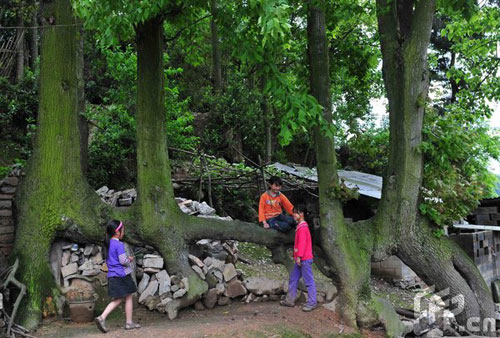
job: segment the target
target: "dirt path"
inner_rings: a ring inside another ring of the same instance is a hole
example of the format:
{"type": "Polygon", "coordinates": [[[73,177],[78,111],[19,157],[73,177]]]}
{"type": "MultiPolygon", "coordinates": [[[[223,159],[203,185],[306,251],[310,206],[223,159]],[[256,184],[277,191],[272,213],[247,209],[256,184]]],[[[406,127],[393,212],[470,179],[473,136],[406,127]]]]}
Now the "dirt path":
{"type": "MultiPolygon", "coordinates": [[[[276,302],[243,304],[238,301],[227,306],[217,307],[211,310],[197,311],[191,308],[186,309],[180,312],[177,320],[171,321],[164,315],[157,312],[151,312],[143,307],[137,307],[133,317],[144,327],[138,330],[125,331],[123,327],[123,309],[116,311],[107,323],[110,330],[106,335],[99,332],[93,323],[79,324],[69,322],[51,321],[45,321],[41,328],[33,335],[37,337],[49,337],[53,338],[66,337],[137,337],[146,338],[169,337],[319,337],[336,337],[341,333],[347,334],[355,332],[340,323],[333,312],[321,307],[310,313],[303,312],[299,306],[292,308],[282,307],[276,302]]],[[[362,333],[362,337],[368,337],[373,338],[384,337],[384,333],[380,331],[368,331],[362,333]]]]}

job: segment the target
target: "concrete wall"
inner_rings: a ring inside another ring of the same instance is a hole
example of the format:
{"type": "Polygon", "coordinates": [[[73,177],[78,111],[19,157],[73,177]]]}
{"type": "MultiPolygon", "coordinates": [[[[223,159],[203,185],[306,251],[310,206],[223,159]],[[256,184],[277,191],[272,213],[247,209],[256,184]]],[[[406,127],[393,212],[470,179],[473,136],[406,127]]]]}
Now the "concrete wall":
{"type": "Polygon", "coordinates": [[[391,256],[386,260],[381,262],[371,263],[372,276],[380,277],[391,282],[408,282],[410,283],[418,281],[418,276],[406,265],[396,256],[391,256]]]}

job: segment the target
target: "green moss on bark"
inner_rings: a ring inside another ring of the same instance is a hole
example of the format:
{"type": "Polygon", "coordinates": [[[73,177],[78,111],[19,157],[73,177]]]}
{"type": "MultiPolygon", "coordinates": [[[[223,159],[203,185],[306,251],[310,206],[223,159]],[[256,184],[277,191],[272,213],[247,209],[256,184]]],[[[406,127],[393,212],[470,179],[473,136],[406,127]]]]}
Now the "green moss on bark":
{"type": "Polygon", "coordinates": [[[78,85],[82,72],[78,27],[72,14],[71,3],[67,0],[56,0],[43,3],[42,17],[55,19],[57,25],[46,27],[43,32],[41,51],[40,78],[40,99],[37,142],[26,176],[19,189],[17,201],[18,208],[17,233],[14,249],[14,256],[20,258],[20,279],[26,284],[28,292],[25,303],[21,308],[20,316],[24,319],[24,324],[31,328],[37,325],[41,318],[42,299],[50,294],[55,287],[55,283],[49,268],[48,254],[56,233],[65,227],[64,217],[73,217],[81,221],[89,219],[81,214],[81,201],[75,196],[87,196],[87,191],[81,170],[80,143],[78,124],[79,103],[81,91],[78,85]]]}

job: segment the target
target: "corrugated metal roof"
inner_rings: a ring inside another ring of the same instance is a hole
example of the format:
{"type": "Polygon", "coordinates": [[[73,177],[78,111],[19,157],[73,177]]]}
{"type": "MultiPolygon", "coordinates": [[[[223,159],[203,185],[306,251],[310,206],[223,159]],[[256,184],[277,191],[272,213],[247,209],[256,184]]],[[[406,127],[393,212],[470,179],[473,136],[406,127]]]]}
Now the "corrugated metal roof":
{"type": "MultiPolygon", "coordinates": [[[[351,188],[358,188],[359,194],[378,199],[381,199],[382,181],[382,177],[355,171],[338,170],[339,177],[344,180],[347,187],[351,188]]],[[[318,181],[316,168],[310,168],[298,166],[288,166],[277,162],[273,164],[276,169],[301,178],[316,182],[318,181]]]]}
{"type": "Polygon", "coordinates": [[[459,229],[478,230],[483,230],[500,231],[500,226],[481,225],[471,224],[454,224],[453,227],[459,229]]]}

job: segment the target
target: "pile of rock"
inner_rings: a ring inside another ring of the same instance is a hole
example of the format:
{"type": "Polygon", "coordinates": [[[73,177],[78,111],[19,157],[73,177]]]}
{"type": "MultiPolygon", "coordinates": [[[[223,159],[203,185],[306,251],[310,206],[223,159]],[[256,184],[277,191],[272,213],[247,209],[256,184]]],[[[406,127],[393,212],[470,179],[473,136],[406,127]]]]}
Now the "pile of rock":
{"type": "Polygon", "coordinates": [[[231,263],[236,263],[238,259],[238,241],[228,240],[222,241],[218,240],[202,239],[196,243],[197,245],[197,251],[196,255],[200,257],[210,257],[224,262],[231,263]]]}
{"type": "Polygon", "coordinates": [[[192,269],[198,274],[200,278],[206,281],[209,289],[201,300],[195,307],[199,309],[208,308],[213,308],[216,304],[221,305],[226,305],[230,303],[233,298],[246,296],[248,292],[243,281],[243,274],[241,270],[237,270],[233,263],[228,263],[213,257],[206,257],[203,261],[196,256],[190,255],[189,258],[192,264],[192,269]]]}
{"type": "MultiPolygon", "coordinates": [[[[203,303],[198,303],[197,308],[203,307],[213,308],[216,304],[223,305],[228,304],[230,299],[246,295],[247,291],[242,281],[243,275],[241,271],[237,271],[233,263],[226,264],[226,261],[236,262],[237,245],[235,241],[213,241],[205,239],[198,242],[199,251],[206,257],[203,261],[192,253],[188,257],[193,269],[201,279],[206,281],[210,289],[203,299],[203,303]]],[[[135,253],[137,266],[136,273],[137,279],[141,281],[138,284],[139,303],[143,304],[149,309],[167,313],[168,303],[185,295],[189,289],[189,282],[187,278],[182,276],[170,275],[164,267],[164,259],[158,253],[149,251],[135,253]]]]}
{"type": "MultiPolygon", "coordinates": [[[[229,304],[236,299],[248,303],[252,302],[271,301],[279,300],[287,291],[288,286],[287,281],[281,281],[258,277],[245,277],[240,269],[236,269],[235,264],[237,257],[237,241],[213,241],[205,239],[197,242],[197,246],[202,248],[203,255],[197,256],[191,254],[188,257],[192,268],[200,278],[208,284],[208,290],[198,302],[194,304],[196,310],[211,309],[217,305],[221,306],[229,304]]],[[[138,259],[137,264],[142,266],[144,273],[139,284],[139,302],[144,304],[151,310],[155,309],[161,312],[168,313],[168,303],[184,295],[189,289],[187,279],[168,275],[167,270],[160,270],[163,264],[161,257],[147,254],[143,260],[138,259]]],[[[333,285],[318,288],[318,302],[332,301],[338,291],[333,285]]],[[[303,301],[308,295],[304,292],[298,292],[303,301]]]]}
{"type": "Polygon", "coordinates": [[[101,198],[104,202],[109,204],[113,206],[130,206],[134,203],[137,198],[137,193],[135,189],[130,189],[122,191],[115,191],[105,186],[102,187],[95,191],[101,198]]]}
{"type": "Polygon", "coordinates": [[[210,206],[205,202],[200,202],[178,197],[175,198],[175,199],[179,207],[183,213],[191,215],[196,215],[200,217],[221,219],[223,220],[227,220],[231,221],[232,219],[230,216],[222,217],[216,215],[216,210],[210,206]]]}
{"type": "MultiPolygon", "coordinates": [[[[95,191],[101,197],[102,201],[113,206],[127,207],[132,205],[137,198],[137,193],[135,189],[130,189],[122,191],[116,191],[105,186],[104,186],[95,191]]],[[[203,202],[194,201],[186,198],[176,197],[175,199],[182,212],[191,215],[196,215],[200,217],[223,219],[224,220],[232,220],[231,216],[221,217],[216,215],[216,210],[203,201],[203,202]]]]}
{"type": "MultiPolygon", "coordinates": [[[[209,289],[202,298],[194,305],[197,310],[208,308],[213,308],[217,305],[226,305],[236,298],[240,298],[247,303],[254,301],[278,300],[280,295],[284,293],[284,287],[283,282],[262,278],[244,278],[242,271],[235,268],[234,263],[228,263],[215,257],[207,256],[203,260],[196,256],[190,254],[188,257],[192,268],[202,280],[208,284],[209,289]]],[[[143,304],[151,310],[157,310],[164,313],[168,313],[168,304],[178,298],[182,297],[189,289],[188,279],[177,276],[169,276],[167,270],[163,269],[163,259],[158,255],[146,254],[143,259],[137,259],[138,270],[142,269],[143,273],[138,287],[139,303],[143,304]]],[[[202,240],[204,246],[208,240],[202,240]]]]}
{"type": "Polygon", "coordinates": [[[107,272],[107,266],[106,266],[101,247],[93,244],[88,244],[82,247],[75,243],[62,246],[62,252],[60,264],[61,277],[63,278],[64,286],[68,288],[70,280],[80,276],[87,277],[91,277],[107,272]]]}
{"type": "Polygon", "coordinates": [[[157,310],[161,312],[166,312],[165,307],[172,301],[185,295],[189,289],[189,283],[187,278],[181,276],[169,275],[168,271],[163,268],[164,264],[163,258],[157,254],[152,254],[149,253],[137,258],[137,276],[140,281],[138,284],[139,303],[145,305],[150,310],[157,310]]]}

